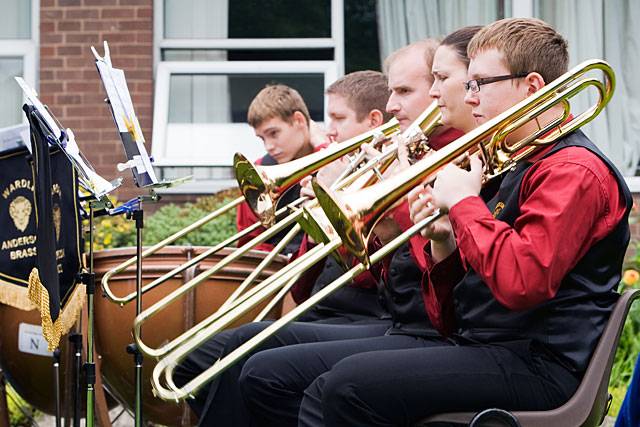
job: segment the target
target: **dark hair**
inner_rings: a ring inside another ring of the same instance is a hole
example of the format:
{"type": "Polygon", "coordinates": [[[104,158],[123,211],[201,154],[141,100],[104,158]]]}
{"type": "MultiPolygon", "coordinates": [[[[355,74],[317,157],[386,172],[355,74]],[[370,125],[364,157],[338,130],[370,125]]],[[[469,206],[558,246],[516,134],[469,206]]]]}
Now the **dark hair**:
{"type": "Polygon", "coordinates": [[[466,26],[455,31],[446,36],[441,43],[441,46],[449,46],[456,52],[460,60],[468,67],[470,61],[467,55],[467,46],[476,33],[480,31],[483,27],[481,26],[466,26]]]}
{"type": "Polygon", "coordinates": [[[358,121],[362,121],[372,110],[376,109],[382,112],[385,121],[391,119],[393,115],[384,111],[390,94],[387,84],[387,78],[381,73],[376,71],[366,70],[353,72],[344,76],[333,83],[327,88],[326,93],[339,95],[345,98],[350,108],[354,110],[358,121]]]}

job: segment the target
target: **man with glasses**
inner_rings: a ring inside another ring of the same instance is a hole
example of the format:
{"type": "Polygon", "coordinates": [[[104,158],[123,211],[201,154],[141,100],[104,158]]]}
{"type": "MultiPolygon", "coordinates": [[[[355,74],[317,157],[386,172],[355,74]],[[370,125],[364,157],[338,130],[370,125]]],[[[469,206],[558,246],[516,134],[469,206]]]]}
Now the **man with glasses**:
{"type": "MultiPolygon", "coordinates": [[[[580,130],[569,133],[506,173],[496,194],[488,201],[479,197],[484,169],[480,157],[472,156],[469,171],[449,164],[439,173],[431,191],[422,199],[410,197],[412,216],[417,223],[440,208],[449,215],[426,229],[431,241],[426,248],[429,263],[423,280],[425,304],[431,321],[448,340],[402,350],[372,352],[343,359],[304,392],[315,397],[303,402],[303,409],[320,415],[312,422],[299,425],[329,426],[356,425],[378,426],[409,425],[428,415],[454,411],[478,411],[489,408],[512,410],[549,410],[564,404],[576,390],[619,294],[615,292],[621,276],[621,268],[629,238],[628,214],[633,200],[621,174],[580,130]]],[[[566,42],[551,26],[539,20],[518,18],[498,21],[483,28],[467,47],[470,60],[466,98],[479,126],[535,93],[567,71],[568,53],[566,42]]],[[[561,104],[515,130],[506,140],[513,144],[538,130],[538,122],[546,123],[562,114],[561,104]]]]}

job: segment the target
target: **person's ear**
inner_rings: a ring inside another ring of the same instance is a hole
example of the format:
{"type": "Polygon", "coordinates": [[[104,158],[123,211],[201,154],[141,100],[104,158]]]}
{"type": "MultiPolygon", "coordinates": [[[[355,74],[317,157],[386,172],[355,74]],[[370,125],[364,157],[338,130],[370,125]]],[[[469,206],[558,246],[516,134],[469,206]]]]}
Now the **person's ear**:
{"type": "Polygon", "coordinates": [[[372,128],[376,128],[384,123],[384,118],[383,114],[380,110],[376,109],[374,109],[369,112],[368,117],[369,126],[372,128]]]}
{"type": "Polygon", "coordinates": [[[546,85],[544,78],[540,74],[536,72],[531,72],[524,78],[524,82],[526,86],[527,91],[526,96],[530,96],[532,95],[541,89],[546,85]]]}
{"type": "Polygon", "coordinates": [[[295,111],[292,116],[293,122],[297,127],[302,128],[309,128],[309,124],[305,116],[302,112],[299,111],[295,111]]]}

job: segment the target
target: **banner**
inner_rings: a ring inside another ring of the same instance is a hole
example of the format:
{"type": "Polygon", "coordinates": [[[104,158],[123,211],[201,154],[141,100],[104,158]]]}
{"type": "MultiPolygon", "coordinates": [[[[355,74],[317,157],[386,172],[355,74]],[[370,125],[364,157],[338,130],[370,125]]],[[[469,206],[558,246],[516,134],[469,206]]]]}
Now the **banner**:
{"type": "Polygon", "coordinates": [[[43,332],[51,351],[57,347],[60,337],[68,331],[78,318],[85,296],[84,286],[77,283],[77,274],[82,266],[82,243],[76,173],[64,153],[57,149],[50,150],[45,138],[46,130],[31,111],[32,107],[25,107],[30,121],[33,146],[33,170],[28,150],[22,149],[0,155],[0,223],[4,225],[0,230],[0,302],[24,310],[38,308],[41,312],[43,332]]]}

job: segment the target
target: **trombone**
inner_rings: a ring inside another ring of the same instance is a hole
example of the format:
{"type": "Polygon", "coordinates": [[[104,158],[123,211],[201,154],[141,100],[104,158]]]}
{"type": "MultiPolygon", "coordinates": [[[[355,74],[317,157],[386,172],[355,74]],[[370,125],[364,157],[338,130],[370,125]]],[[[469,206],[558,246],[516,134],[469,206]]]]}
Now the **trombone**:
{"type": "MultiPolygon", "coordinates": [[[[240,292],[234,292],[233,302],[228,301],[209,317],[176,338],[155,349],[145,344],[141,338],[141,329],[144,322],[158,313],[172,302],[242,255],[260,239],[265,240],[297,220],[299,224],[292,229],[297,233],[301,227],[315,240],[320,243],[315,249],[316,253],[321,251],[324,255],[315,259],[314,264],[339,247],[339,240],[317,205],[317,201],[313,200],[301,209],[293,209],[293,212],[260,235],[220,261],[214,266],[172,292],[139,314],[135,319],[133,331],[138,347],[144,354],[154,357],[160,357],[168,353],[196,334],[200,334],[205,327],[218,331],[229,325],[235,319],[228,319],[226,323],[219,321],[232,310],[245,308],[245,313],[276,292],[294,281],[298,276],[291,273],[304,258],[300,258],[240,296],[240,292]]],[[[335,189],[358,188],[372,184],[393,162],[397,154],[397,141],[385,148],[382,153],[334,185],[335,189]]],[[[415,134],[430,134],[441,125],[441,115],[436,103],[434,101],[403,134],[403,137],[411,136],[413,142],[415,134]]],[[[246,280],[241,286],[245,287],[246,280]]],[[[317,167],[313,165],[308,168],[317,167]]]]}
{"type": "Polygon", "coordinates": [[[386,210],[426,178],[432,179],[437,171],[463,154],[481,150],[486,162],[485,180],[489,180],[508,171],[524,158],[543,147],[550,145],[563,135],[570,133],[594,119],[611,99],[615,86],[615,75],[611,67],[603,60],[592,60],[583,62],[538,91],[501,114],[391,178],[357,192],[344,195],[333,192],[316,181],[312,184],[319,203],[347,249],[365,264],[369,263],[366,245],[373,228],[386,210]],[[569,99],[589,87],[595,88],[599,97],[598,102],[568,122],[571,112],[569,99]],[[520,141],[509,143],[507,137],[533,119],[538,123],[538,130],[520,141]],[[541,126],[538,119],[540,115],[558,105],[562,108],[562,114],[541,126]],[[593,77],[577,80],[591,70],[601,70],[605,79],[604,83],[593,77]]]}
{"type": "MultiPolygon", "coordinates": [[[[359,245],[363,246],[372,229],[384,210],[406,195],[411,189],[426,179],[431,181],[441,168],[469,150],[482,150],[486,163],[485,182],[509,170],[520,161],[594,119],[611,99],[615,86],[615,73],[605,61],[591,60],[578,65],[534,94],[469,133],[389,179],[349,195],[350,204],[341,204],[341,199],[314,182],[314,190],[324,191],[323,199],[317,198],[328,218],[342,238],[341,242],[336,239],[316,247],[318,251],[305,258],[277,280],[285,281],[299,273],[342,243],[362,261],[360,263],[242,345],[181,388],[176,387],[171,378],[173,368],[194,349],[218,332],[215,323],[202,330],[191,339],[160,360],[152,372],[152,384],[155,394],[164,400],[178,400],[191,396],[201,387],[218,376],[287,324],[304,312],[407,241],[414,234],[444,214],[438,212],[416,224],[371,255],[359,251],[359,245]],[[539,115],[559,105],[563,109],[560,115],[521,140],[509,143],[507,137],[526,123],[538,119],[539,115]],[[570,98],[590,87],[595,88],[599,96],[597,103],[570,119],[570,98]],[[583,76],[591,70],[603,71],[605,81],[583,76]]],[[[244,306],[239,306],[219,320],[229,322],[247,310],[244,306]]]]}
{"type": "MultiPolygon", "coordinates": [[[[399,127],[396,119],[392,119],[377,128],[309,156],[280,165],[268,166],[257,166],[237,153],[234,163],[234,167],[246,172],[247,176],[236,170],[236,176],[244,183],[241,187],[244,194],[250,197],[246,199],[253,210],[252,200],[268,200],[271,208],[268,213],[260,210],[254,211],[261,220],[219,243],[186,263],[174,269],[143,287],[142,295],[173,277],[253,232],[262,225],[271,226],[287,209],[276,209],[277,202],[284,193],[308,174],[367,143],[377,139],[384,139],[398,132],[399,127]],[[252,187],[254,180],[258,179],[264,194],[252,187]]],[[[142,259],[147,257],[238,206],[245,200],[245,196],[241,196],[142,252],[142,259]]],[[[113,292],[109,284],[110,279],[136,263],[136,255],[111,269],[103,277],[101,282],[105,295],[112,301],[122,306],[136,299],[136,292],[120,297],[113,292]]],[[[288,206],[294,207],[304,202],[305,198],[300,198],[288,206]]],[[[352,161],[349,167],[354,168],[364,157],[357,157],[361,160],[352,161]]],[[[269,235],[257,245],[273,236],[269,235]]]]}

